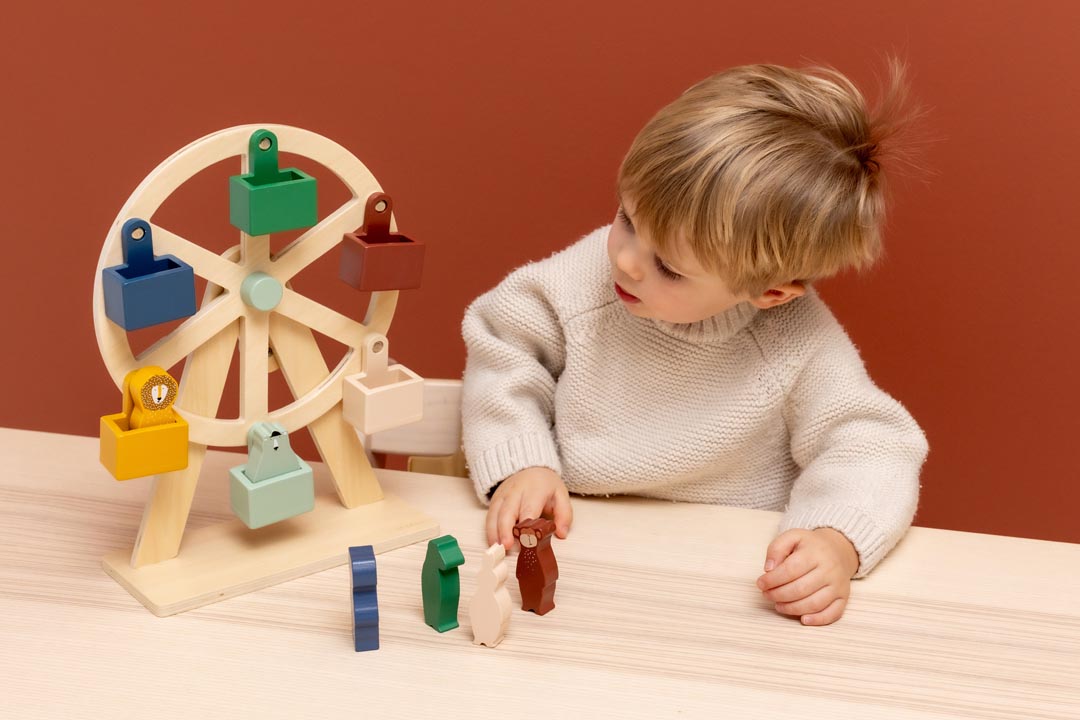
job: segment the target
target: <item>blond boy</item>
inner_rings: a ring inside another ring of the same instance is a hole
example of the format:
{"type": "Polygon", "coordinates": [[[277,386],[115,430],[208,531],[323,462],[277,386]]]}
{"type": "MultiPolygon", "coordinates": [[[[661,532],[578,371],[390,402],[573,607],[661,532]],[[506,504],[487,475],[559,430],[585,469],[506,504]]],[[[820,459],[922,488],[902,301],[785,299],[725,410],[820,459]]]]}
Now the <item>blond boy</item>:
{"type": "Polygon", "coordinates": [[[777,609],[810,625],[827,625],[843,615],[853,578],[867,575],[909,528],[917,505],[919,472],[928,450],[924,434],[905,409],[871,382],[855,348],[811,284],[849,267],[862,268],[879,256],[885,197],[879,146],[901,110],[904,85],[896,64],[879,116],[871,119],[859,91],[837,71],[759,65],[733,68],[696,84],[655,116],[637,136],[618,175],[619,209],[613,222],[542,262],[524,265],[468,307],[462,327],[469,355],[464,378],[463,420],[465,452],[479,498],[490,503],[487,519],[488,540],[512,547],[512,527],[518,520],[548,513],[565,539],[572,521],[570,494],[622,494],[784,511],[779,536],[769,545],[758,587],[777,609]]]}

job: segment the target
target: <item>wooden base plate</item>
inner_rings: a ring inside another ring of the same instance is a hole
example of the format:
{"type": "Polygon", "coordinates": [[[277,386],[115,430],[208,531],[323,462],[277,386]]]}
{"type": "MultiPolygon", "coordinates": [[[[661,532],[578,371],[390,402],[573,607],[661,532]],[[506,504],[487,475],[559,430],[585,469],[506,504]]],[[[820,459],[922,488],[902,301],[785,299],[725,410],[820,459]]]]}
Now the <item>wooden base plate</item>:
{"type": "Polygon", "coordinates": [[[342,506],[335,495],[318,495],[314,511],[256,530],[250,530],[238,519],[190,530],[185,534],[178,557],[137,568],[131,566],[131,551],[116,551],[104,557],[104,570],[153,613],[162,618],[277,584],[346,563],[350,546],[372,545],[376,554],[438,536],[440,526],[433,518],[411,507],[398,497],[388,494],[383,500],[349,509],[342,506]]]}

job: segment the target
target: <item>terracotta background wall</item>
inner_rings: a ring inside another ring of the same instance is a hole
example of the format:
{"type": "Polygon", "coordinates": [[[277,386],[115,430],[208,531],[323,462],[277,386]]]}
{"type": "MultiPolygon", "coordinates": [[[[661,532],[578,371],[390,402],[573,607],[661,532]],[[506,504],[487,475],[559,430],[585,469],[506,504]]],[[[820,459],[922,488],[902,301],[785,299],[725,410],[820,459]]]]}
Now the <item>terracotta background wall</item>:
{"type": "MultiPolygon", "coordinates": [[[[623,152],[648,116],[693,82],[726,66],[750,62],[831,63],[871,91],[885,52],[897,52],[909,61],[916,96],[929,108],[919,162],[926,172],[897,179],[886,262],[868,275],[829,280],[821,290],[855,340],[877,382],[905,403],[924,426],[932,443],[917,524],[1079,542],[1076,411],[1080,347],[1074,303],[1078,266],[1076,169],[1080,163],[1080,56],[1075,47],[1080,4],[1067,2],[898,2],[855,5],[849,2],[604,2],[306,3],[263,0],[258,3],[20,3],[6,8],[3,33],[3,176],[4,306],[0,425],[94,436],[99,416],[120,407],[94,341],[90,297],[98,255],[113,218],[138,183],[169,154],[207,133],[241,123],[274,122],[302,126],[334,139],[360,157],[395,198],[400,228],[429,244],[424,288],[403,293],[391,334],[391,353],[425,376],[458,376],[464,364],[458,323],[466,303],[525,260],[542,257],[612,218],[613,177],[623,152]]],[[[169,201],[154,220],[221,252],[238,241],[227,221],[226,178],[236,166],[208,169],[169,201]]],[[[299,277],[297,288],[358,317],[361,298],[336,280],[336,255],[299,277]]],[[[324,182],[320,213],[331,211],[346,193],[324,182]]],[[[310,457],[311,442],[298,434],[295,443],[310,457]]],[[[132,338],[141,347],[154,338],[148,330],[132,338]]]]}

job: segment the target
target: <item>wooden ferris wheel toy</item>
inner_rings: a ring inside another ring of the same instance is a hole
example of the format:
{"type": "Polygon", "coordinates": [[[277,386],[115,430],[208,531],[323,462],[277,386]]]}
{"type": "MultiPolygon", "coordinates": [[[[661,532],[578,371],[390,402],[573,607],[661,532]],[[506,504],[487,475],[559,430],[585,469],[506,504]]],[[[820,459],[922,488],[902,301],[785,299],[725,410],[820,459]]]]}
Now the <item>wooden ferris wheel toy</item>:
{"type": "Polygon", "coordinates": [[[103,568],[156,615],[173,614],[347,562],[346,547],[371,544],[377,553],[437,536],[438,523],[381,490],[360,436],[420,420],[423,398],[422,380],[402,365],[388,365],[387,337],[400,290],[419,285],[423,246],[395,232],[392,203],[368,169],[344,147],[315,133],[283,125],[249,125],[218,131],[182,148],[150,173],[125,203],[105,239],[96,274],[93,303],[96,336],[104,364],[123,395],[123,411],[101,419],[101,461],[118,480],[153,475],[153,483],[133,550],[104,557],[103,568]],[[240,156],[240,174],[229,179],[230,222],[240,230],[240,244],[220,255],[155,224],[152,217],[165,200],[186,181],[213,164],[240,156]],[[236,519],[184,532],[207,446],[248,446],[248,462],[213,482],[228,482],[236,519]],[[343,243],[341,278],[358,289],[372,292],[364,322],[356,321],[295,291],[289,282],[302,270],[343,243]],[[350,190],[351,198],[319,222],[316,213],[317,179],[297,170],[278,168],[279,148],[310,159],[330,170],[350,190]],[[287,434],[307,426],[331,477],[338,498],[315,496],[311,468],[292,454],[287,434]],[[238,418],[216,417],[235,348],[239,349],[240,400],[238,418]],[[133,353],[126,332],[183,318],[183,322],[141,353],[133,353]],[[280,370],[295,400],[282,408],[269,407],[269,375],[280,370]],[[314,338],[317,331],[345,345],[345,356],[330,368],[314,338]],[[271,233],[310,227],[280,252],[270,253],[271,233]],[[208,281],[201,305],[194,298],[194,275],[208,281]],[[179,383],[166,371],[184,360],[179,383]]]}

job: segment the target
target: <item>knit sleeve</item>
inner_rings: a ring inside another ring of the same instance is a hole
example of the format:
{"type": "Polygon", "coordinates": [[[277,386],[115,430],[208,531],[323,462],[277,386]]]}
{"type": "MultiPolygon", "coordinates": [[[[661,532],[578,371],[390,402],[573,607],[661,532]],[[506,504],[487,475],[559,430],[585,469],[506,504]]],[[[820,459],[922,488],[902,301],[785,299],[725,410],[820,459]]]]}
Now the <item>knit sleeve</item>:
{"type": "Polygon", "coordinates": [[[552,298],[554,291],[550,269],[545,263],[532,263],[516,270],[494,289],[476,299],[466,311],[462,326],[467,353],[462,402],[463,443],[470,473],[478,496],[484,504],[488,502],[488,493],[505,478],[527,467],[544,466],[561,473],[561,466],[553,432],[555,386],[566,360],[563,329],[552,298]]]}
{"type": "Polygon", "coordinates": [[[795,482],[780,529],[833,527],[853,543],[860,560],[856,577],[866,576],[902,537],[913,521],[919,493],[919,472],[929,449],[923,432],[902,405],[873,384],[851,340],[832,317],[822,342],[807,360],[788,395],[785,406],[792,456],[801,471],[795,482]]]}

